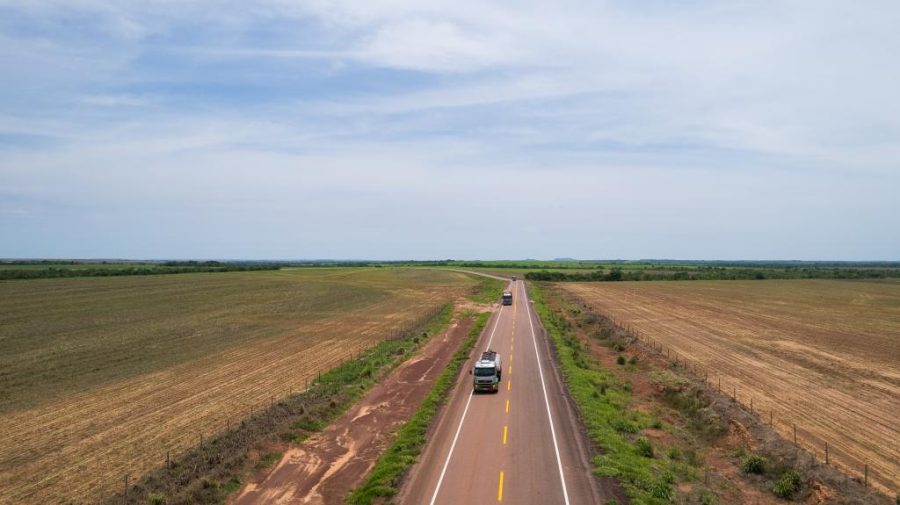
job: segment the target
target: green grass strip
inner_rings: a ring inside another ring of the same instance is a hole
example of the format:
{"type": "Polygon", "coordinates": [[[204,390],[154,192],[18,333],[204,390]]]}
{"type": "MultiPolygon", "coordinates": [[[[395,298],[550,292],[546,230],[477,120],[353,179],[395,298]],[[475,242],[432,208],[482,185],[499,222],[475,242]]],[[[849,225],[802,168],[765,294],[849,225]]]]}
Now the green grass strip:
{"type": "Polygon", "coordinates": [[[466,297],[473,302],[486,305],[498,301],[507,283],[501,280],[487,277],[479,276],[478,283],[471,294],[466,297]]]}
{"type": "Polygon", "coordinates": [[[654,454],[652,446],[646,438],[639,436],[640,429],[651,427],[654,421],[648,414],[629,409],[630,397],[630,384],[622,382],[590,356],[587,349],[575,335],[568,320],[546,303],[541,287],[531,282],[529,290],[535,309],[542,321],[554,345],[567,388],[578,406],[592,440],[603,452],[593,458],[594,474],[619,479],[632,505],[658,505],[671,503],[675,493],[672,485],[678,476],[684,478],[692,471],[685,465],[654,454]]]}
{"type": "Polygon", "coordinates": [[[396,440],[377,461],[367,480],[350,494],[346,501],[352,505],[370,505],[376,497],[389,497],[395,495],[401,479],[407,470],[417,459],[426,441],[426,432],[439,408],[444,402],[453,384],[454,378],[466,361],[489,317],[489,312],[476,316],[476,322],[463,343],[436,381],[429,394],[415,414],[398,432],[396,440]]]}

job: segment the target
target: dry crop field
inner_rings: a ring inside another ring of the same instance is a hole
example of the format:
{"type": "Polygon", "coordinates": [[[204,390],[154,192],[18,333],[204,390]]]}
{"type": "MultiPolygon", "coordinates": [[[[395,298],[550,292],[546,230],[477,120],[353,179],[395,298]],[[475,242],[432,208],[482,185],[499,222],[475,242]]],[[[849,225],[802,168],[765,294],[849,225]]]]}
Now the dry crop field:
{"type": "Polygon", "coordinates": [[[709,381],[715,385],[721,377],[723,390],[730,394],[736,389],[739,401],[747,405],[750,401],[767,423],[771,411],[778,431],[791,440],[795,423],[800,444],[824,458],[824,444],[829,443],[830,459],[859,476],[868,463],[870,482],[891,496],[900,491],[900,299],[900,281],[799,280],[771,281],[728,281],[561,283],[556,286],[575,298],[668,347],[693,364],[709,370],[709,381]]]}
{"type": "Polygon", "coordinates": [[[91,502],[121,486],[126,472],[134,478],[164,462],[167,449],[174,454],[198,442],[201,434],[209,435],[276,398],[298,390],[320,370],[330,369],[353,352],[370,346],[403,325],[473,289],[478,281],[462,273],[396,268],[312,268],[275,271],[102,278],[48,279],[0,282],[0,460],[0,500],[1,504],[91,502]]]}

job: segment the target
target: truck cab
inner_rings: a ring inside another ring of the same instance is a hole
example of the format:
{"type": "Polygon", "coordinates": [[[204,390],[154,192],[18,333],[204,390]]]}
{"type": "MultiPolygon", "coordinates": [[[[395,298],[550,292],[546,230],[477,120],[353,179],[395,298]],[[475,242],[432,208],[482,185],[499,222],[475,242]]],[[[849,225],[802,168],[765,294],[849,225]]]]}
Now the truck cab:
{"type": "Polygon", "coordinates": [[[502,304],[505,305],[512,305],[513,297],[512,293],[510,292],[504,292],[502,295],[502,304]]]}
{"type": "Polygon", "coordinates": [[[473,368],[473,390],[476,392],[483,391],[498,392],[502,375],[502,367],[500,354],[492,350],[483,352],[480,360],[476,362],[473,368]]]}

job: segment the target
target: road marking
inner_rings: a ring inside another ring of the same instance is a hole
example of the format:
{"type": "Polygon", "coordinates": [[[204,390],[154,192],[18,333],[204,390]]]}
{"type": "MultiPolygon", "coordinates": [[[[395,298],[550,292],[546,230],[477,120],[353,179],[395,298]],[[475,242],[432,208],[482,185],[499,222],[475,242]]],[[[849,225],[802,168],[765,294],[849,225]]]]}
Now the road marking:
{"type": "Polygon", "coordinates": [[[510,391],[511,387],[511,380],[508,380],[508,391],[510,391]]]}
{"type": "Polygon", "coordinates": [[[506,400],[505,412],[508,413],[509,411],[509,400],[506,400]]]}
{"type": "MultiPolygon", "coordinates": [[[[434,505],[436,499],[459,437],[465,418],[467,414],[474,391],[470,391],[470,393],[458,425],[457,429],[437,483],[431,500],[429,505],[434,505]]],[[[503,310],[502,304],[497,316],[493,330],[491,332],[486,348],[489,348],[501,318],[503,310]]]]}
{"type": "Polygon", "coordinates": [[[511,363],[509,369],[509,374],[512,375],[512,372],[513,368],[511,363]]]}
{"type": "MultiPolygon", "coordinates": [[[[566,487],[559,449],[548,398],[541,363],[540,356],[536,342],[536,338],[533,325],[531,309],[526,296],[526,305],[533,343],[538,365],[540,378],[543,392],[548,419],[550,426],[552,437],[558,468],[559,474],[561,481],[564,500],[565,505],[569,505],[570,503],[566,487]]],[[[524,282],[523,285],[523,293],[525,293],[524,282]]]]}
{"type": "Polygon", "coordinates": [[[506,425],[504,426],[503,435],[503,445],[506,445],[507,441],[507,436],[508,426],[506,425]]]}
{"type": "Polygon", "coordinates": [[[500,471],[500,476],[498,490],[498,502],[502,502],[503,496],[504,471],[500,471]]]}

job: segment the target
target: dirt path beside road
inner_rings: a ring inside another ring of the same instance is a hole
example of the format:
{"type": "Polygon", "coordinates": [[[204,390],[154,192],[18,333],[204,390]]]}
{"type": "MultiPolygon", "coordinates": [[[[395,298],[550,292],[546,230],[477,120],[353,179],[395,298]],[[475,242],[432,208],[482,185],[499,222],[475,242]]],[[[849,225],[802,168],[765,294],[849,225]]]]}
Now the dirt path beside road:
{"type": "Polygon", "coordinates": [[[274,468],[248,485],[229,502],[233,505],[265,504],[303,504],[318,505],[341,504],[352,489],[359,485],[394,437],[394,431],[411,417],[427,395],[436,379],[446,366],[473,325],[473,319],[465,319],[452,324],[449,330],[432,338],[416,355],[396,368],[355,405],[324,430],[299,445],[288,450],[274,468]]]}

